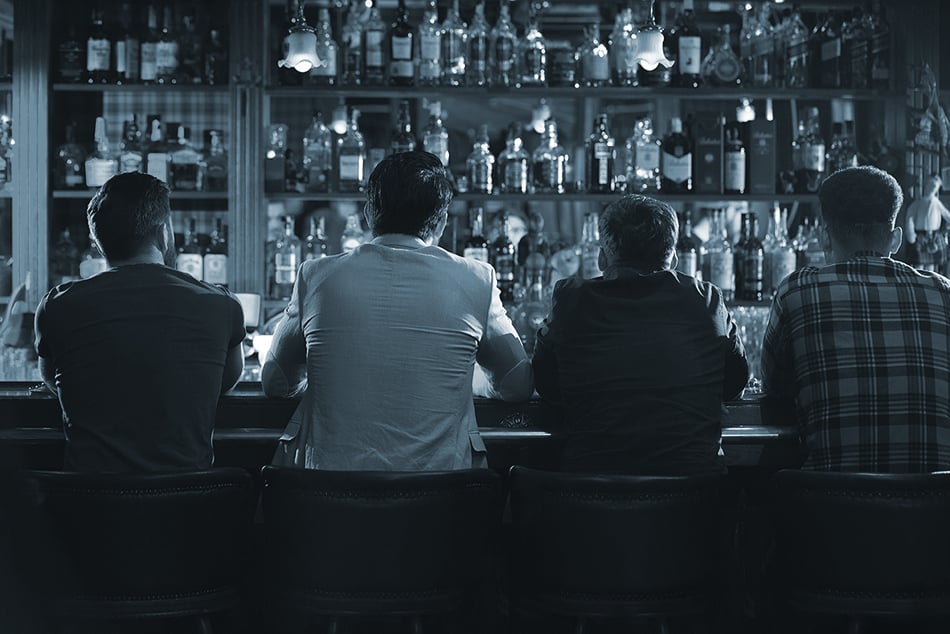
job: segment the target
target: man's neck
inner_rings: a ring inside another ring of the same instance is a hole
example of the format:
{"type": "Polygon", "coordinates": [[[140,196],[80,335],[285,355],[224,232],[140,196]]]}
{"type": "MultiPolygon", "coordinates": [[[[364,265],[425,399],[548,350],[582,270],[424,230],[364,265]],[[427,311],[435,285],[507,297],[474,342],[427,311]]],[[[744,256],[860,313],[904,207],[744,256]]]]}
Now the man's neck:
{"type": "Polygon", "coordinates": [[[118,267],[141,264],[165,264],[163,257],[157,250],[152,252],[141,253],[125,259],[106,259],[110,267],[118,267]]]}

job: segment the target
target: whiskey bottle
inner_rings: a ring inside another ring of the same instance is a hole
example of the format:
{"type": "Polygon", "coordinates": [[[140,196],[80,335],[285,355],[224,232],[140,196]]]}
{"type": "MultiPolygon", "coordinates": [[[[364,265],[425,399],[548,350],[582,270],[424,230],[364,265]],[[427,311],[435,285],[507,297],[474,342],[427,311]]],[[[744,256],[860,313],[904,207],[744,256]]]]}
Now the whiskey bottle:
{"type": "Polygon", "coordinates": [[[490,34],[490,49],[491,85],[507,87],[516,84],[516,52],[518,44],[517,32],[510,18],[509,0],[499,0],[500,5],[499,16],[490,34]]]}
{"type": "Polygon", "coordinates": [[[204,69],[205,81],[210,85],[227,85],[229,74],[228,69],[229,57],[226,43],[221,30],[213,27],[209,31],[205,49],[204,69]]]}
{"type": "Polygon", "coordinates": [[[692,0],[683,0],[682,10],[677,19],[675,28],[671,34],[677,62],[674,68],[676,75],[676,84],[681,87],[697,88],[702,85],[701,65],[702,59],[702,43],[701,32],[697,26],[692,0]]]}
{"type": "Polygon", "coordinates": [[[142,138],[142,133],[137,123],[137,116],[133,112],[129,119],[123,125],[123,138],[119,155],[119,173],[134,172],[141,172],[145,166],[142,138]]]}
{"type": "Polygon", "coordinates": [[[327,192],[329,188],[329,182],[332,164],[332,134],[323,121],[321,113],[317,111],[313,115],[311,123],[303,135],[303,144],[302,169],[306,192],[327,192]]]}
{"type": "Polygon", "coordinates": [[[796,9],[787,20],[783,29],[785,41],[785,86],[791,88],[807,88],[810,84],[809,78],[811,57],[809,46],[810,32],[802,20],[800,12],[796,9]]]}
{"type": "Polygon", "coordinates": [[[147,29],[142,41],[140,51],[140,80],[144,83],[154,83],[157,79],[157,51],[160,35],[158,28],[157,8],[150,2],[147,8],[147,29]]]}
{"type": "Polygon", "coordinates": [[[60,81],[70,83],[77,83],[82,81],[85,67],[84,60],[85,55],[82,43],[78,40],[75,23],[68,23],[66,38],[57,46],[57,65],[60,81]]]}
{"type": "Polygon", "coordinates": [[[449,164],[449,152],[448,133],[442,121],[442,108],[440,102],[430,102],[429,107],[430,113],[429,120],[423,131],[422,140],[422,149],[438,156],[446,168],[449,164]]]}
{"type": "Polygon", "coordinates": [[[273,293],[276,299],[290,299],[295,282],[300,258],[300,243],[294,232],[294,219],[288,216],[283,219],[283,232],[277,240],[275,245],[274,264],[274,276],[273,293]]]}
{"type": "Polygon", "coordinates": [[[195,217],[190,217],[187,222],[182,245],[178,249],[176,260],[176,269],[189,274],[199,280],[203,280],[203,255],[199,245],[195,217]]]}
{"type": "Polygon", "coordinates": [[[836,14],[829,12],[822,23],[816,28],[816,32],[812,39],[817,53],[814,58],[818,60],[818,79],[817,86],[825,88],[842,88],[842,43],[840,29],[840,20],[836,14]]]}
{"type": "Polygon", "coordinates": [[[536,10],[533,4],[529,11],[529,19],[524,36],[518,44],[517,62],[517,86],[543,86],[547,84],[546,70],[547,64],[546,42],[540,30],[536,10]]]}
{"type": "Polygon", "coordinates": [[[514,122],[509,125],[507,134],[506,147],[498,156],[499,190],[504,193],[515,193],[524,194],[529,192],[530,178],[529,156],[523,146],[520,124],[514,122]]]}
{"type": "Polygon", "coordinates": [[[269,126],[269,143],[265,155],[264,175],[266,192],[283,192],[285,187],[287,138],[287,124],[276,123],[269,126]]]}
{"type": "Polygon", "coordinates": [[[174,32],[174,14],[173,7],[169,4],[164,7],[162,26],[155,49],[156,81],[160,84],[174,84],[178,82],[178,78],[180,59],[179,45],[174,32]]]}
{"type": "Polygon", "coordinates": [[[489,263],[489,246],[484,234],[483,224],[484,220],[484,212],[482,206],[476,206],[469,209],[470,236],[464,245],[462,253],[463,257],[489,263]]]}
{"type": "Polygon", "coordinates": [[[358,127],[359,110],[352,108],[347,130],[337,141],[337,169],[338,191],[343,192],[362,192],[365,185],[366,148],[364,138],[358,127]]]}
{"type": "Polygon", "coordinates": [[[725,24],[719,28],[719,37],[716,45],[710,48],[702,63],[701,73],[705,81],[713,86],[732,87],[740,85],[743,66],[731,43],[731,28],[729,24],[725,24]]]}
{"type": "Polygon", "coordinates": [[[197,29],[197,18],[194,5],[185,5],[181,20],[181,28],[178,35],[179,59],[179,70],[182,83],[199,84],[204,82],[203,72],[204,68],[204,41],[197,29]]]}
{"type": "Polygon", "coordinates": [[[71,122],[66,126],[65,137],[65,142],[57,148],[53,172],[54,184],[54,189],[80,189],[85,187],[84,172],[84,166],[86,154],[82,147],[75,140],[75,122],[71,122]]]}
{"type": "Polygon", "coordinates": [[[464,84],[466,69],[466,54],[468,27],[459,14],[459,0],[452,0],[442,25],[442,84],[449,86],[460,86],[464,84]]]}
{"type": "Polygon", "coordinates": [[[89,188],[98,188],[118,172],[118,163],[107,138],[105,119],[97,116],[96,120],[94,137],[97,149],[85,160],[85,171],[86,183],[89,188]]]}
{"type": "Polygon", "coordinates": [[[465,84],[469,86],[487,86],[489,81],[489,51],[490,47],[489,28],[484,15],[484,1],[480,0],[475,6],[472,22],[467,33],[467,60],[465,84]]]}
{"type": "Polygon", "coordinates": [[[581,80],[584,85],[590,87],[602,87],[610,84],[610,66],[607,48],[600,40],[600,23],[596,22],[586,30],[586,39],[579,52],[579,57],[581,64],[581,80]]]}
{"type": "Polygon", "coordinates": [[[811,107],[800,114],[798,126],[798,133],[792,144],[792,160],[795,177],[795,193],[813,194],[817,192],[825,173],[825,145],[820,133],[819,111],[817,107],[811,107]]]}
{"type": "Polygon", "coordinates": [[[515,263],[516,253],[515,246],[509,238],[510,225],[508,214],[503,212],[502,219],[502,229],[492,245],[491,254],[491,263],[495,269],[497,284],[501,294],[501,301],[507,305],[514,301],[515,276],[515,263]]]}
{"type": "Polygon", "coordinates": [[[170,153],[171,169],[171,179],[169,183],[171,189],[178,191],[202,191],[200,164],[204,158],[193,146],[190,139],[190,129],[180,124],[177,129],[177,148],[170,153]]]}
{"type": "Polygon", "coordinates": [[[400,104],[397,127],[395,132],[391,140],[391,153],[410,152],[416,150],[417,142],[412,130],[410,110],[410,104],[408,100],[402,100],[400,104]]]}
{"type": "Polygon", "coordinates": [[[566,185],[569,162],[569,154],[559,143],[558,139],[557,124],[552,118],[545,122],[545,130],[541,143],[532,155],[532,169],[534,190],[539,192],[564,193],[567,189],[566,185]]]}
{"type": "Polygon", "coordinates": [[[626,143],[626,191],[631,193],[659,192],[661,174],[660,169],[661,141],[655,138],[651,118],[646,117],[637,121],[635,130],[626,143]]]}
{"type": "Polygon", "coordinates": [[[381,17],[377,0],[372,0],[372,5],[367,19],[363,26],[362,36],[363,52],[363,63],[362,80],[363,84],[379,86],[385,84],[386,66],[386,26],[381,17]]]}
{"type": "Polygon", "coordinates": [[[320,86],[336,86],[338,78],[339,61],[339,47],[333,38],[329,12],[326,7],[321,7],[318,14],[318,19],[315,26],[316,44],[316,53],[321,63],[314,65],[309,72],[310,83],[320,86]]]}
{"type": "Polygon", "coordinates": [[[637,30],[633,17],[633,12],[630,7],[626,6],[617,12],[613,29],[608,39],[608,50],[610,62],[612,84],[616,86],[638,86],[637,71],[637,64],[634,60],[638,48],[637,39],[637,30]]]}
{"type": "Polygon", "coordinates": [[[517,246],[517,266],[522,272],[522,283],[529,284],[532,273],[531,269],[539,269],[543,276],[550,254],[551,248],[544,231],[544,217],[538,210],[534,210],[529,213],[528,224],[528,232],[522,237],[517,246]]]}
{"type": "Polygon", "coordinates": [[[93,11],[89,32],[86,43],[86,68],[85,77],[87,83],[109,83],[112,79],[111,64],[112,42],[105,29],[103,11],[100,3],[93,11]]]}
{"type": "Polygon", "coordinates": [[[587,166],[586,181],[588,193],[611,193],[614,188],[615,139],[609,131],[607,114],[601,114],[594,120],[594,130],[587,140],[586,147],[587,166]]]}
{"type": "Polygon", "coordinates": [[[582,229],[582,238],[579,245],[580,259],[579,275],[584,279],[591,279],[601,275],[599,263],[600,238],[599,227],[599,214],[595,212],[585,213],[582,229]]]}
{"type": "Polygon", "coordinates": [[[209,283],[224,285],[228,285],[228,258],[227,227],[222,225],[222,220],[219,216],[214,222],[214,227],[211,232],[209,245],[203,256],[203,280],[209,283]]]}
{"type": "Polygon", "coordinates": [[[771,5],[763,2],[759,7],[759,14],[752,37],[752,63],[751,73],[753,85],[759,87],[770,87],[775,85],[776,64],[775,59],[775,33],[770,23],[771,5]]]}
{"type": "Polygon", "coordinates": [[[361,10],[365,6],[361,0],[351,0],[346,19],[341,34],[341,45],[343,49],[343,55],[342,84],[349,86],[357,86],[362,83],[363,61],[363,22],[361,18],[361,10]]]}
{"type": "Polygon", "coordinates": [[[709,263],[709,282],[719,288],[723,295],[723,299],[728,302],[733,300],[735,293],[734,260],[732,247],[728,239],[724,212],[721,208],[713,212],[710,234],[706,249],[706,256],[709,263]]]}
{"type": "Polygon", "coordinates": [[[725,131],[723,158],[723,188],[725,194],[745,194],[747,189],[746,164],[747,158],[745,145],[743,141],[739,122],[733,122],[726,126],[725,131]]]}
{"type": "Polygon", "coordinates": [[[209,146],[203,164],[202,182],[204,191],[227,191],[228,167],[227,153],[223,143],[223,135],[221,130],[208,130],[209,146]]]}
{"type": "Polygon", "coordinates": [[[424,86],[433,86],[441,83],[442,63],[441,57],[442,53],[442,40],[443,34],[442,27],[438,20],[438,13],[436,0],[428,0],[426,9],[418,28],[419,58],[418,83],[424,86]]]}
{"type": "Polygon", "coordinates": [[[389,52],[390,56],[389,73],[389,84],[397,86],[413,86],[415,78],[413,31],[409,23],[408,14],[405,0],[399,0],[396,19],[391,26],[389,38],[389,52]]]}
{"type": "Polygon", "coordinates": [[[688,193],[692,191],[692,144],[690,140],[683,132],[682,120],[678,117],[672,117],[670,131],[663,139],[661,161],[661,190],[665,193],[688,193]]]}
{"type": "Polygon", "coordinates": [[[696,240],[693,235],[692,227],[691,214],[689,211],[685,211],[683,224],[680,228],[678,239],[675,248],[677,256],[677,263],[676,270],[681,273],[695,278],[701,270],[699,260],[700,251],[696,240]]]}
{"type": "Polygon", "coordinates": [[[325,216],[321,216],[311,215],[309,221],[309,229],[303,245],[303,260],[306,261],[324,258],[328,256],[328,245],[325,228],[325,216]]]}
{"type": "Polygon", "coordinates": [[[772,212],[769,231],[763,243],[765,254],[765,271],[764,296],[770,297],[781,282],[789,275],[797,269],[797,255],[788,236],[787,221],[787,209],[780,209],[779,205],[775,202],[772,212]]]}
{"type": "Polygon", "coordinates": [[[471,154],[467,157],[466,164],[470,192],[491,194],[493,190],[493,177],[495,158],[491,153],[489,145],[488,128],[487,124],[481,124],[471,154]]]}
{"type": "Polygon", "coordinates": [[[120,23],[120,32],[115,41],[115,82],[121,84],[138,82],[140,74],[140,51],[141,43],[136,31],[132,16],[131,2],[123,2],[121,6],[120,23]]]}
{"type": "Polygon", "coordinates": [[[762,243],[758,237],[758,229],[757,216],[753,213],[743,213],[741,223],[741,237],[735,248],[735,283],[737,299],[748,301],[761,301],[763,297],[764,269],[764,251],[762,243]]]}

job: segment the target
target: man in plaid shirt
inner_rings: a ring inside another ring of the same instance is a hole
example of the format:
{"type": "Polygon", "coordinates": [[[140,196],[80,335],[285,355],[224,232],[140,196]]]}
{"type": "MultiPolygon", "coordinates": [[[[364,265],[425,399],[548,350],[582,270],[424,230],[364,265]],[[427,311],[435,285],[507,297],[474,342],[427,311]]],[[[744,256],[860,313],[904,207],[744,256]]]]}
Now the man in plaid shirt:
{"type": "Polygon", "coordinates": [[[876,168],[866,166],[841,170],[830,176],[818,190],[824,224],[824,248],[831,264],[820,268],[805,267],[782,281],[775,295],[764,340],[762,364],[766,394],[793,401],[808,453],[803,469],[875,472],[924,472],[950,468],[950,280],[938,274],[915,269],[890,257],[901,245],[902,233],[894,221],[904,199],[895,178],[876,168]]]}

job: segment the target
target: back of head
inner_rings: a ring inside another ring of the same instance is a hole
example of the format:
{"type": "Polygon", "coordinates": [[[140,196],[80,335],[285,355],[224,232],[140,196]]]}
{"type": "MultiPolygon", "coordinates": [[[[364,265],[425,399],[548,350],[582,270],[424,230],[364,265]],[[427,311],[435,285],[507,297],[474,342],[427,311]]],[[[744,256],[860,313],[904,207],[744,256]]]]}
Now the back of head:
{"type": "Polygon", "coordinates": [[[854,250],[868,250],[883,251],[887,249],[896,218],[903,202],[903,194],[895,178],[883,170],[870,166],[861,166],[842,169],[830,175],[820,186],[818,194],[821,207],[821,216],[832,238],[854,250]]]}
{"type": "Polygon", "coordinates": [[[108,260],[124,260],[139,254],[150,245],[157,244],[158,236],[170,216],[169,189],[163,181],[144,173],[132,172],[115,175],[109,179],[90,200],[87,209],[87,218],[90,231],[108,260]]]}
{"type": "Polygon", "coordinates": [[[676,214],[668,204],[647,196],[637,195],[628,195],[606,206],[600,217],[599,226],[602,248],[608,266],[615,264],[626,264],[645,272],[659,271],[666,268],[669,256],[673,252],[678,236],[678,220],[676,214]]]}
{"type": "Polygon", "coordinates": [[[454,194],[453,184],[448,171],[436,155],[422,151],[395,153],[386,157],[378,164],[369,177],[367,191],[366,215],[374,235],[393,233],[413,235],[425,239],[434,237],[440,222],[444,219],[454,194]]]}

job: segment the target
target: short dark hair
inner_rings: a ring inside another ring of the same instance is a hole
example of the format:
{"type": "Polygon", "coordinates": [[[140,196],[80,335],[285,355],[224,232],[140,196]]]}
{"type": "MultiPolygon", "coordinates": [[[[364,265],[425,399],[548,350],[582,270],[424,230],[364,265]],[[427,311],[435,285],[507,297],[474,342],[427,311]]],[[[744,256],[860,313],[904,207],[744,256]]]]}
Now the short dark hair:
{"type": "Polygon", "coordinates": [[[454,189],[450,173],[437,156],[431,153],[422,151],[395,153],[384,158],[375,168],[369,177],[367,191],[366,214],[375,236],[388,233],[409,234],[426,240],[433,235],[439,223],[447,212],[454,195],[454,189]]]}
{"type": "Polygon", "coordinates": [[[903,203],[902,191],[896,179],[887,172],[873,166],[861,166],[842,169],[831,174],[821,185],[818,192],[821,209],[821,216],[828,230],[835,239],[848,245],[878,247],[885,245],[889,239],[898,213],[903,203]]]}
{"type": "Polygon", "coordinates": [[[169,188],[163,181],[150,175],[137,172],[117,174],[103,184],[87,205],[87,218],[89,229],[106,258],[110,260],[127,259],[138,254],[150,244],[157,244],[159,232],[170,216],[169,188]]]}
{"type": "Polygon", "coordinates": [[[609,261],[628,263],[642,270],[649,271],[662,270],[678,239],[678,220],[675,212],[668,204],[647,196],[637,195],[627,195],[605,207],[599,219],[600,243],[609,261]]]}

